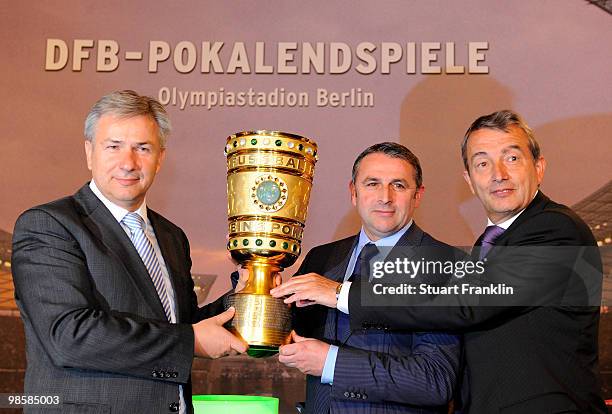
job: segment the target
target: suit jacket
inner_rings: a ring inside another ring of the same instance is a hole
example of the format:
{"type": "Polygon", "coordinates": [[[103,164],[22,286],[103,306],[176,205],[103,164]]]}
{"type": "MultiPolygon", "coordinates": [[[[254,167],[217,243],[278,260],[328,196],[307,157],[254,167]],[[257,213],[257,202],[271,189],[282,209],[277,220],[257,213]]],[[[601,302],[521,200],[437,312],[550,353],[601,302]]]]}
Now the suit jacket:
{"type": "MultiPolygon", "coordinates": [[[[339,346],[335,369],[333,385],[321,384],[321,377],[307,376],[306,412],[315,414],[328,413],[447,413],[447,402],[452,398],[459,363],[460,341],[458,336],[442,333],[390,332],[385,330],[365,331],[361,329],[354,329],[348,337],[342,337],[342,332],[337,332],[337,319],[340,314],[337,310],[319,306],[296,308],[294,327],[300,335],[314,338],[339,346]]],[[[358,239],[356,236],[313,248],[306,256],[297,274],[315,272],[333,280],[342,281],[344,277],[352,251],[358,239]]],[[[429,245],[444,246],[413,223],[395,247],[429,245]]]]}
{"type": "MultiPolygon", "coordinates": [[[[594,306],[459,306],[448,308],[420,307],[386,308],[365,308],[360,305],[360,296],[372,294],[358,285],[349,293],[349,307],[351,323],[354,327],[370,324],[387,326],[393,329],[450,329],[464,332],[464,342],[469,384],[464,411],[469,413],[538,414],[569,412],[590,413],[607,413],[601,396],[598,363],[598,334],[599,308],[594,306]]],[[[568,208],[552,201],[540,192],[500,238],[487,257],[484,276],[495,275],[488,270],[510,267],[527,285],[531,279],[533,292],[541,292],[543,282],[552,287],[576,279],[571,263],[576,257],[558,257],[543,266],[528,262],[538,261],[537,249],[542,246],[589,246],[595,257],[590,257],[589,267],[601,276],[601,263],[594,238],[587,225],[568,208]],[[534,251],[532,256],[513,261],[505,252],[517,246],[523,246],[534,251]],[[554,279],[548,281],[542,275],[554,279]]]]}
{"type": "MultiPolygon", "coordinates": [[[[191,324],[221,310],[220,301],[199,310],[190,273],[191,263],[187,238],[182,230],[152,210],[147,210],[173,285],[178,312],[176,325],[168,323],[157,292],[141,259],[126,233],[110,212],[85,184],[75,195],[27,210],[17,220],[14,233],[12,267],[16,298],[25,328],[27,367],[25,379],[25,393],[60,396],[63,406],[38,408],[41,412],[86,413],[130,412],[137,413],[165,413],[178,410],[179,395],[178,386],[183,384],[186,403],[191,411],[191,392],[190,377],[194,348],[194,336],[191,324]]],[[[28,412],[39,412],[34,408],[28,412]]]]}

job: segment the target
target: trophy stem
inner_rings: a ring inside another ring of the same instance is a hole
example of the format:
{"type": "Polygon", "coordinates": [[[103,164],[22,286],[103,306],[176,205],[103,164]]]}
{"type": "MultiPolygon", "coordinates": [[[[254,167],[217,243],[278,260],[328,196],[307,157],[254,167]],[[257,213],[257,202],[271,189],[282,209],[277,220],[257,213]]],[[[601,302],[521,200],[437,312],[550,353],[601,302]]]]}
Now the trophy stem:
{"type": "Polygon", "coordinates": [[[256,261],[247,261],[244,266],[249,272],[249,278],[244,288],[240,293],[249,294],[256,294],[269,295],[270,291],[274,286],[274,274],[279,272],[282,270],[279,266],[272,263],[256,261]]]}

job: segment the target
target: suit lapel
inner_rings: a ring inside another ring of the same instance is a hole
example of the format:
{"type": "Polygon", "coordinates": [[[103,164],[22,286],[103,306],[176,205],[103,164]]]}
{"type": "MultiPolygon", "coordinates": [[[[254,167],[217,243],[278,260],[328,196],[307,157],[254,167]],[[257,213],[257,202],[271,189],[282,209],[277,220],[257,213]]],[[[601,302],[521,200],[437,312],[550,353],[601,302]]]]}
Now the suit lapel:
{"type": "Polygon", "coordinates": [[[333,251],[328,260],[328,270],[325,271],[325,276],[335,281],[342,282],[344,279],[348,265],[350,260],[351,254],[358,241],[358,236],[356,236],[351,239],[347,239],[346,241],[333,251]]]}
{"type": "MultiPolygon", "coordinates": [[[[95,237],[99,239],[107,248],[110,254],[117,262],[121,263],[142,297],[144,302],[150,307],[151,311],[161,319],[166,319],[162,305],[156,290],[146,268],[134,246],[126,233],[110,212],[91,190],[88,185],[84,185],[75,195],[75,200],[83,207],[84,216],[83,220],[85,225],[95,237]]],[[[117,275],[109,275],[109,277],[117,277],[117,275]]]]}
{"type": "MultiPolygon", "coordinates": [[[[338,246],[332,250],[324,268],[324,276],[330,279],[341,283],[344,279],[351,254],[358,240],[358,236],[356,236],[345,240],[338,246]]],[[[325,308],[325,323],[322,327],[321,337],[328,340],[339,340],[337,329],[337,325],[338,311],[335,309],[325,308]]]]}
{"type": "MultiPolygon", "coordinates": [[[[540,191],[537,194],[529,205],[525,209],[503,233],[497,238],[493,247],[488,253],[486,257],[489,259],[493,258],[499,251],[495,247],[502,246],[508,246],[508,241],[514,230],[520,226],[531,217],[543,210],[550,200],[549,198],[540,191]]],[[[478,258],[480,249],[484,233],[477,239],[472,252],[472,257],[478,258]]]]}
{"type": "Polygon", "coordinates": [[[506,239],[511,235],[514,230],[527,220],[532,217],[536,214],[543,210],[546,205],[551,200],[540,191],[539,190],[537,194],[532,201],[525,209],[516,219],[509,228],[505,230],[502,234],[496,241],[495,245],[503,245],[506,239]]]}

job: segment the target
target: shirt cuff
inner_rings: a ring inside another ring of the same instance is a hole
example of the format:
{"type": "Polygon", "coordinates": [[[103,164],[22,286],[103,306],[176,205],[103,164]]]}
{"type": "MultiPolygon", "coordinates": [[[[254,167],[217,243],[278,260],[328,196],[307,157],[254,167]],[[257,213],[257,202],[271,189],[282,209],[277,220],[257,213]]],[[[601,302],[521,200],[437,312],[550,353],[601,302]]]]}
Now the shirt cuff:
{"type": "Polygon", "coordinates": [[[338,346],[330,345],[326,358],[322,372],[321,379],[321,384],[332,384],[333,382],[335,367],[338,351],[338,346]]]}
{"type": "Polygon", "coordinates": [[[349,313],[349,309],[348,304],[350,287],[352,282],[343,282],[338,298],[336,308],[340,311],[348,315],[349,313]]]}

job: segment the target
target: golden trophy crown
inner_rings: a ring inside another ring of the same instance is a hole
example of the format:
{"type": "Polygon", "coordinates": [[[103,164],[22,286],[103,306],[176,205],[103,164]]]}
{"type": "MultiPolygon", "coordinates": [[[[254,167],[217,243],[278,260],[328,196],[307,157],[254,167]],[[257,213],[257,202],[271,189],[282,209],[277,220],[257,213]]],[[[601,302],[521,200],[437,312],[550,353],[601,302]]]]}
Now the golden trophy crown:
{"type": "Polygon", "coordinates": [[[253,131],[234,134],[227,138],[225,152],[227,159],[228,224],[229,239],[227,247],[234,259],[249,271],[249,279],[243,291],[228,296],[225,302],[226,307],[234,306],[237,312],[230,324],[230,329],[241,336],[249,345],[249,355],[258,357],[277,353],[278,346],[288,342],[291,326],[291,313],[289,308],[281,299],[273,298],[269,293],[273,285],[274,274],[295,263],[301,251],[301,243],[314,172],[314,166],[318,158],[316,143],[298,135],[275,131],[253,131]]]}

